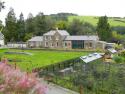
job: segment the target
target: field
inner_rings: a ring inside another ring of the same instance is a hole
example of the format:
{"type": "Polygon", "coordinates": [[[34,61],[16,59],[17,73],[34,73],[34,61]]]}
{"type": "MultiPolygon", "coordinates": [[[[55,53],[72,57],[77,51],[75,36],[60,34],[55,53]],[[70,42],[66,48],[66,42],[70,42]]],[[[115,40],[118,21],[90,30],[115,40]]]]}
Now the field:
{"type": "Polygon", "coordinates": [[[23,70],[26,70],[31,71],[32,69],[41,67],[56,63],[61,62],[59,61],[63,61],[77,57],[79,57],[79,56],[87,54],[87,52],[71,52],[55,51],[51,51],[35,50],[17,50],[8,49],[4,50],[0,50],[0,52],[2,55],[2,57],[4,57],[8,58],[9,62],[10,60],[9,64],[15,65],[13,64],[17,63],[15,64],[23,70]],[[26,52],[32,53],[32,55],[15,54],[4,54],[4,52],[23,52],[21,51],[26,52]]]}
{"type": "MultiPolygon", "coordinates": [[[[69,20],[70,23],[74,18],[79,19],[82,21],[87,22],[93,25],[94,26],[96,26],[98,21],[98,18],[100,17],[94,16],[69,16],[68,20],[69,20]]],[[[125,18],[109,18],[108,20],[111,26],[125,26],[125,18]]]]}

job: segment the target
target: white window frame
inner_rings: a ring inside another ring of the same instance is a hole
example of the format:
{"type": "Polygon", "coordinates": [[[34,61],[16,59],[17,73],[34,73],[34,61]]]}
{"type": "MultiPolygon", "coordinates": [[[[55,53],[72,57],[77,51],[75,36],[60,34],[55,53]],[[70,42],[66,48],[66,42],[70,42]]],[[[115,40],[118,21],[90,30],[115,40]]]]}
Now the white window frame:
{"type": "Polygon", "coordinates": [[[52,40],[52,36],[50,36],[49,39],[52,40]]]}

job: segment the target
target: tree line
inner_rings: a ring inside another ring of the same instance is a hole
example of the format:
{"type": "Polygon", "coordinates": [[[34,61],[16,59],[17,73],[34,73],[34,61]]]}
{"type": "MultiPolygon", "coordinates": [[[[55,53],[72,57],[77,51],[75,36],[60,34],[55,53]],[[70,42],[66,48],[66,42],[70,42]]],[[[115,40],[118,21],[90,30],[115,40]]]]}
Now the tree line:
{"type": "MultiPolygon", "coordinates": [[[[77,14],[67,13],[62,13],[46,15],[44,13],[40,12],[35,16],[31,13],[30,12],[27,18],[28,19],[24,19],[23,13],[20,13],[19,19],[17,19],[15,15],[13,7],[12,9],[11,7],[6,17],[5,22],[4,30],[2,31],[5,37],[6,44],[8,42],[25,42],[29,39],[34,36],[42,36],[42,35],[50,30],[55,29],[57,26],[59,29],[66,30],[72,35],[98,35],[100,39],[100,40],[110,42],[114,42],[118,43],[119,42],[123,42],[124,40],[123,33],[124,29],[124,27],[111,27],[109,23],[108,22],[108,17],[106,16],[101,16],[99,19],[96,27],[91,24],[87,22],[84,22],[79,19],[74,19],[71,21],[68,20],[68,17],[71,16],[78,16],[77,14]],[[123,35],[121,35],[121,31],[122,33],[123,35]]],[[[2,26],[1,22],[0,21],[0,26],[2,26]]]]}
{"type": "Polygon", "coordinates": [[[72,35],[77,35],[94,34],[95,32],[95,27],[93,26],[89,23],[80,21],[79,19],[75,19],[71,22],[68,21],[68,16],[77,16],[76,14],[68,13],[61,13],[48,15],[44,15],[44,13],[40,12],[34,17],[31,12],[25,20],[22,12],[20,15],[18,20],[15,15],[14,10],[15,9],[11,8],[10,9],[5,20],[5,24],[4,28],[3,33],[5,36],[6,43],[7,42],[18,42],[22,41],[24,42],[31,38],[31,37],[36,36],[42,36],[42,35],[50,30],[55,29],[57,26],[59,29],[66,30],[72,35]]]}

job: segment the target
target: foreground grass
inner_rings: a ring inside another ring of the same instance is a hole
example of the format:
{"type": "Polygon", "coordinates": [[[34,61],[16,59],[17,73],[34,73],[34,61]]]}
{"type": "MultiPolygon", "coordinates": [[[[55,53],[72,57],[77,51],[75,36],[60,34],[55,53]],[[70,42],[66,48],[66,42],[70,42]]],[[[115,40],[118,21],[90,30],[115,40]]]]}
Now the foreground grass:
{"type": "MultiPolygon", "coordinates": [[[[13,61],[8,63],[14,65],[16,62],[16,65],[22,69],[22,70],[26,70],[31,71],[32,69],[41,67],[46,66],[48,65],[57,63],[63,61],[77,57],[79,57],[79,56],[87,54],[89,52],[71,52],[55,51],[51,51],[35,50],[26,50],[24,51],[23,49],[23,52],[28,52],[32,53],[34,55],[27,55],[17,54],[19,55],[15,54],[3,54],[3,56],[8,58],[8,59],[13,61]]],[[[10,49],[6,50],[0,50],[1,54],[2,53],[6,51],[22,52],[21,50],[15,50],[10,49]]]]}

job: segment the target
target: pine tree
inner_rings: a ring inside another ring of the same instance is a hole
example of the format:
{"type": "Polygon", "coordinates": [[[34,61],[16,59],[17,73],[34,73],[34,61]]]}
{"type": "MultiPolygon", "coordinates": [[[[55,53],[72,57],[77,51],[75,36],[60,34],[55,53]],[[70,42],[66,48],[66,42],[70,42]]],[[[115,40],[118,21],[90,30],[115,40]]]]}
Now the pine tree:
{"type": "Polygon", "coordinates": [[[10,10],[8,14],[7,13],[7,18],[5,20],[5,29],[4,33],[6,42],[13,42],[17,40],[17,21],[15,16],[14,9],[12,8],[10,8],[10,10]]]}
{"type": "Polygon", "coordinates": [[[26,33],[25,40],[26,40],[30,39],[33,35],[33,34],[35,31],[34,19],[32,13],[29,13],[28,17],[27,18],[25,23],[26,29],[26,33]]]}
{"type": "Polygon", "coordinates": [[[112,34],[110,26],[108,22],[108,17],[107,16],[103,16],[101,18],[100,16],[97,26],[97,30],[96,28],[99,38],[101,39],[99,40],[110,42],[112,37],[112,34]]]}
{"type": "Polygon", "coordinates": [[[18,39],[16,40],[21,41],[25,41],[25,23],[23,15],[23,13],[21,13],[19,17],[19,20],[17,22],[18,29],[17,32],[18,39]]]}
{"type": "Polygon", "coordinates": [[[44,34],[47,30],[47,28],[45,27],[47,27],[46,23],[46,19],[44,14],[42,13],[40,13],[36,16],[35,21],[35,35],[38,35],[39,36],[44,34]]]}

